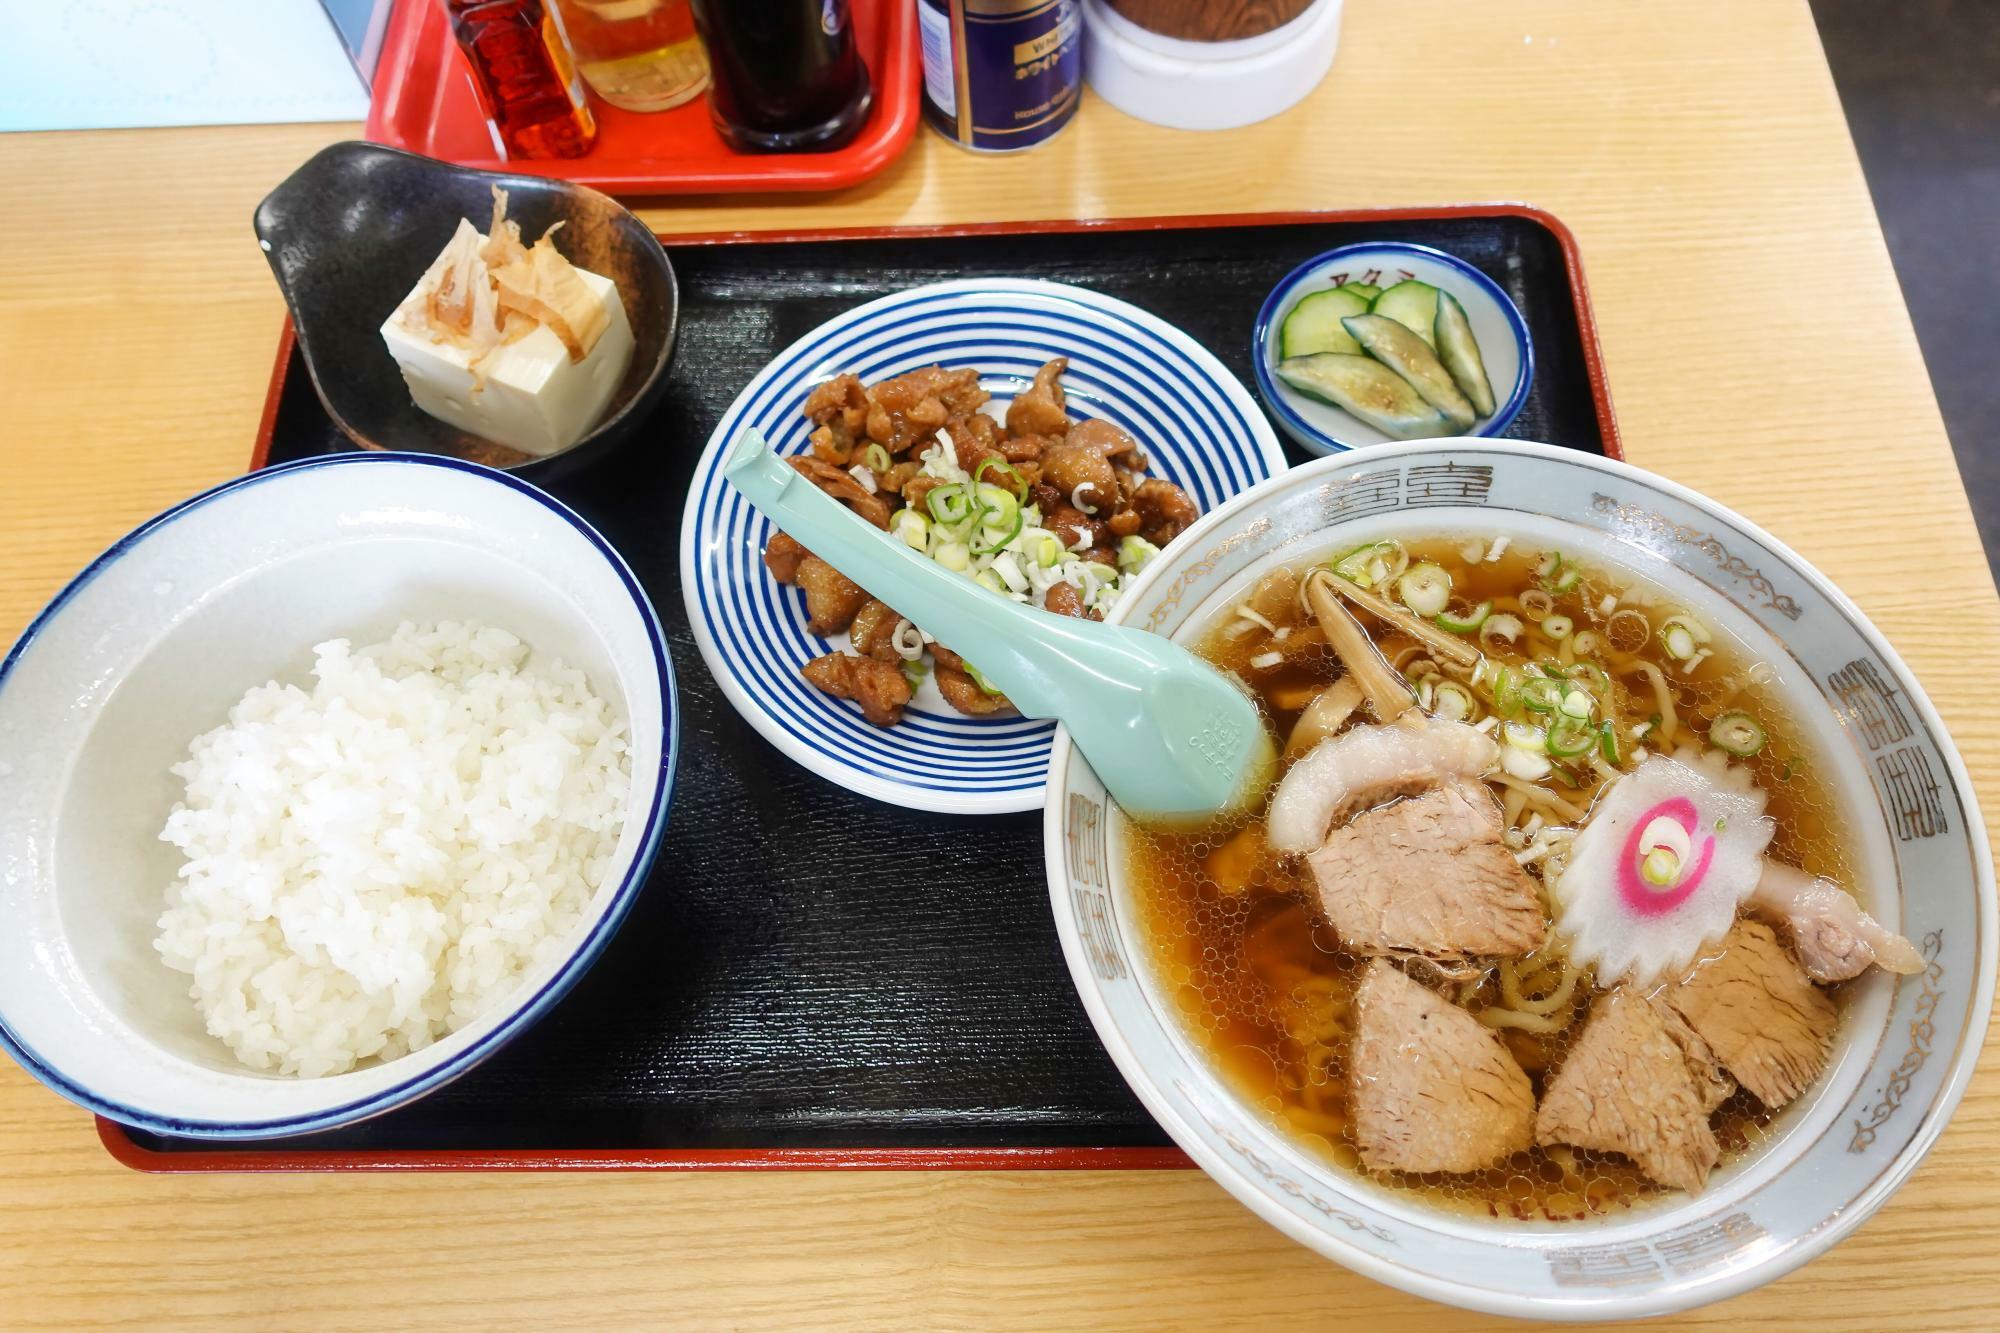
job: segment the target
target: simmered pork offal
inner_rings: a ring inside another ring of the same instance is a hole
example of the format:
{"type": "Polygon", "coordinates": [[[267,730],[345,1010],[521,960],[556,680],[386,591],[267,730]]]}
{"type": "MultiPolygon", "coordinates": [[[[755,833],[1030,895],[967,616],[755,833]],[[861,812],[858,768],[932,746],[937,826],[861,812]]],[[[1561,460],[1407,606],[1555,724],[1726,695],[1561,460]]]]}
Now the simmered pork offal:
{"type": "Polygon", "coordinates": [[[1700,1192],[1825,1073],[1847,987],[1868,970],[1917,971],[1918,952],[1869,913],[1813,750],[1771,691],[1771,668],[1740,656],[1694,613],[1619,571],[1479,537],[1372,543],[1266,577],[1204,637],[1203,654],[1251,684],[1284,744],[1287,768],[1260,816],[1194,834],[1132,829],[1131,870],[1159,971],[1186,1022],[1243,1097],[1328,1160],[1448,1205],[1499,1216],[1583,1220],[1674,1191],[1700,1192]]]}

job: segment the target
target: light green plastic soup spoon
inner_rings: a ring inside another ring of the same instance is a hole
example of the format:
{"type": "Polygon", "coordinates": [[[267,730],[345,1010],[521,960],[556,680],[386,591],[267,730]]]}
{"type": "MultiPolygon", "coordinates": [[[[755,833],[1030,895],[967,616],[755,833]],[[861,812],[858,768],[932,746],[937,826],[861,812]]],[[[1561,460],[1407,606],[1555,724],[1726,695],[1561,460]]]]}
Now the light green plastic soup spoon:
{"type": "Polygon", "coordinates": [[[1146,822],[1195,825],[1238,809],[1260,796],[1275,766],[1275,749],[1263,720],[1244,688],[1171,640],[1147,632],[1044,612],[1000,597],[892,539],[825,493],[768,449],[759,433],[747,430],[732,449],[723,474],[765,516],[861,587],[964,656],[1026,716],[1061,720],[1112,796],[1129,815],[1146,822]]]}

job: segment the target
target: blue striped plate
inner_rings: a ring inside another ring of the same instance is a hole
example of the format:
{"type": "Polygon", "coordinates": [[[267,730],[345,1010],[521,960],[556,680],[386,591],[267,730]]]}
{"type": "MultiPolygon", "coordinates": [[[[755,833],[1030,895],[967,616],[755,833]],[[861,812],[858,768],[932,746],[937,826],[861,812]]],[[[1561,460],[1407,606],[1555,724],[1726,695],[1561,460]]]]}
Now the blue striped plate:
{"type": "Polygon", "coordinates": [[[919,287],[866,303],[828,322],[786,349],[749,384],[724,415],[696,469],[682,524],[682,579],[688,614],[704,660],[735,707],[764,737],[791,758],[852,791],[909,808],[967,815],[1039,809],[1055,724],[1018,717],[970,718],[951,710],[927,678],[898,727],[878,730],[852,705],[807,686],[798,671],[808,660],[848,643],[810,635],[801,592],[776,584],[761,560],[774,527],[720,478],[721,456],[743,429],[756,427],[782,455],[807,452],[809,425],[800,412],[810,388],[846,370],[868,383],[933,364],[978,367],[987,390],[1003,401],[1015,395],[1051,356],[1071,358],[1063,383],[1073,415],[1108,417],[1141,441],[1152,461],[1152,471],[1184,487],[1204,512],[1286,467],[1279,444],[1256,402],[1229,371],[1187,335],[1144,310],[1078,287],[1042,281],[978,278],[919,287]]]}

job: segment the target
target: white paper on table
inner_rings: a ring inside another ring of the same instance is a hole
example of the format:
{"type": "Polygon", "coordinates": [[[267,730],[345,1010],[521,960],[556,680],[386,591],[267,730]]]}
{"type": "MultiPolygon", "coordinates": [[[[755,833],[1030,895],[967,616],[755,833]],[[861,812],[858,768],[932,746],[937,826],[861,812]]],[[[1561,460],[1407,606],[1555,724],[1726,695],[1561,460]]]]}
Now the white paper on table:
{"type": "Polygon", "coordinates": [[[357,120],[366,116],[369,97],[334,27],[317,0],[0,0],[0,131],[357,120]]]}

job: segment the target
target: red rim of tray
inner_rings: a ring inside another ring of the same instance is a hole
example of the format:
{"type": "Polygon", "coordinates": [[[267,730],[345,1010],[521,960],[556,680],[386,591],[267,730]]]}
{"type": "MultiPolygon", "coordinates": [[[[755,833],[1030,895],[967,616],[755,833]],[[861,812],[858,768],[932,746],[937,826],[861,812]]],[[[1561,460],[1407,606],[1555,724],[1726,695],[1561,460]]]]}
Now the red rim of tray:
{"type": "Polygon", "coordinates": [[[739,154],[726,147],[711,124],[705,96],[669,111],[644,115],[614,108],[592,95],[601,136],[590,154],[575,159],[501,159],[497,153],[441,5],[434,0],[397,0],[385,33],[366,130],[368,140],[476,168],[557,177],[621,195],[832,190],[853,185],[882,170],[907,148],[920,120],[920,59],[915,7],[910,0],[852,0],[856,37],[874,85],[875,105],[856,140],[832,152],[758,155],[739,154]]]}
{"type": "MultiPolygon", "coordinates": [[[[874,1169],[1055,1170],[1184,1169],[1193,1163],[1176,1147],[674,1148],[578,1148],[506,1150],[247,1150],[229,1147],[163,1152],[142,1146],[118,1123],[98,1117],[99,1138],[115,1160],[140,1172],[197,1172],[874,1169]]],[[[1605,375],[1596,327],[1574,236],[1559,218],[1524,204],[1474,204],[1394,209],[1307,211],[1256,214],[971,223],[916,227],[867,227],[769,232],[661,234],[663,243],[680,246],[1100,231],[1159,230],[1510,216],[1528,219],[1546,228],[1561,245],[1598,425],[1607,457],[1624,458],[1605,375]]],[[[288,317],[281,330],[272,377],[248,470],[265,466],[292,358],[295,337],[288,317]]]]}

